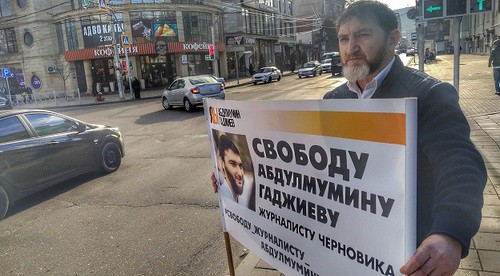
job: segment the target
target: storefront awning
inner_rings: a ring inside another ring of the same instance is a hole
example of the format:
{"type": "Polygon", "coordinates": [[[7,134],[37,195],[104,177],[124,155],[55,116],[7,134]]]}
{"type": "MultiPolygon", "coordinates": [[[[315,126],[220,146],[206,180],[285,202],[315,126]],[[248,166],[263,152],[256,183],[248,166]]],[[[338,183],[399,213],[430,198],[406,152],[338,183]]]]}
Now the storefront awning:
{"type": "MultiPolygon", "coordinates": [[[[65,60],[69,62],[80,60],[86,60],[108,58],[113,58],[113,48],[109,44],[109,46],[85,49],[70,51],[65,51],[65,60]]],[[[208,52],[208,48],[211,43],[207,42],[169,42],[168,45],[167,53],[179,53],[202,52],[208,52]]],[[[143,44],[133,44],[127,50],[129,56],[135,56],[156,54],[154,43],[145,43],[143,44]]],[[[226,51],[226,46],[222,43],[216,43],[220,52],[226,51]]],[[[124,48],[118,45],[118,50],[121,57],[125,56],[124,48]]]]}

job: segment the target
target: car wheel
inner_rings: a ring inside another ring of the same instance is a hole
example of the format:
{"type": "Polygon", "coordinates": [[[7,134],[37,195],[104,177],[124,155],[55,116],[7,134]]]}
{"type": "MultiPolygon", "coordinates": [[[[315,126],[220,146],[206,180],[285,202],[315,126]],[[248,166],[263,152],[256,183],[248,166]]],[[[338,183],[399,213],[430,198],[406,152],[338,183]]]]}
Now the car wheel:
{"type": "Polygon", "coordinates": [[[6,191],[4,190],[2,186],[0,186],[0,220],[2,220],[7,212],[10,204],[8,195],[6,191]]]}
{"type": "Polygon", "coordinates": [[[269,77],[267,83],[271,83],[272,81],[272,77],[269,77]]]}
{"type": "Polygon", "coordinates": [[[301,79],[303,77],[299,75],[298,78],[301,79]]]}
{"type": "Polygon", "coordinates": [[[314,72],[313,75],[314,78],[316,76],[316,72],[314,72]]]}
{"type": "Polygon", "coordinates": [[[193,106],[190,101],[186,98],[184,101],[184,108],[187,112],[191,112],[193,110],[193,106]]]}
{"type": "Polygon", "coordinates": [[[122,154],[119,146],[116,142],[112,141],[107,141],[104,145],[101,150],[100,158],[101,162],[101,170],[105,173],[111,173],[117,170],[119,167],[121,163],[122,154]]]}
{"type": "Polygon", "coordinates": [[[277,80],[278,81],[282,80],[281,79],[281,76],[279,76],[277,80]]]}
{"type": "Polygon", "coordinates": [[[162,105],[165,110],[167,110],[171,109],[172,106],[169,103],[166,97],[163,97],[162,101],[162,105]]]}
{"type": "Polygon", "coordinates": [[[253,85],[257,85],[257,82],[253,82],[253,85]]]}

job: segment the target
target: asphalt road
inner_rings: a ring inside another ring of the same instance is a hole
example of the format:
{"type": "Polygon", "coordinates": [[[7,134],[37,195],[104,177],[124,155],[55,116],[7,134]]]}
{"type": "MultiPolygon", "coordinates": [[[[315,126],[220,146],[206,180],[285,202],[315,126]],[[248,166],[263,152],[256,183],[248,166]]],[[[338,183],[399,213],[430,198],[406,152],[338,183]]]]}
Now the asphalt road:
{"type": "MultiPolygon", "coordinates": [[[[0,275],[37,275],[41,274],[70,275],[225,275],[227,271],[226,253],[221,229],[217,197],[211,190],[209,177],[212,170],[206,127],[202,108],[187,114],[181,108],[165,111],[158,99],[95,106],[60,109],[55,110],[88,122],[118,126],[124,135],[126,155],[119,170],[111,175],[90,174],[55,186],[22,200],[9,211],[7,218],[0,222],[0,275]]],[[[248,85],[228,89],[227,99],[238,100],[276,100],[321,99],[324,94],[344,79],[327,74],[313,78],[299,79],[295,76],[284,77],[280,82],[260,85],[248,85]]],[[[244,252],[242,246],[233,241],[234,258],[237,263],[244,252]]]]}

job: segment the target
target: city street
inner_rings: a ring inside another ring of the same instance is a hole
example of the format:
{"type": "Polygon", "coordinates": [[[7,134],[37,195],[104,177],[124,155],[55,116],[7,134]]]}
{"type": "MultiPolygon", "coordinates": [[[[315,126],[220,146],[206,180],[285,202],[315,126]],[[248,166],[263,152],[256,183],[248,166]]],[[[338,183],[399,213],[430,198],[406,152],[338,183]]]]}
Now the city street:
{"type": "MultiPolygon", "coordinates": [[[[113,174],[101,176],[94,174],[69,181],[20,201],[0,224],[0,266],[2,274],[17,275],[31,275],[47,273],[58,275],[77,275],[86,274],[107,275],[224,275],[228,271],[223,236],[221,231],[217,198],[212,191],[209,178],[212,169],[203,111],[201,107],[192,113],[187,113],[181,108],[165,111],[159,98],[126,103],[64,108],[55,110],[88,122],[118,126],[124,135],[126,155],[119,170],[113,174]]],[[[244,100],[278,100],[321,99],[324,93],[344,79],[326,74],[312,78],[298,79],[296,75],[284,77],[281,81],[268,84],[246,85],[228,89],[227,99],[244,100]]],[[[244,249],[233,242],[235,262],[239,262],[244,249]]]]}

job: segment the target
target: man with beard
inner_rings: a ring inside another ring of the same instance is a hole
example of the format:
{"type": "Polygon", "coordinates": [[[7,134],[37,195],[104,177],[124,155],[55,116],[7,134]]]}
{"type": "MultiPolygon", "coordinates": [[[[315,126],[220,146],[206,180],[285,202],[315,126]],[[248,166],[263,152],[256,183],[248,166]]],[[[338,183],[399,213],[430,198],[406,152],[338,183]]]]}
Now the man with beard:
{"type": "Polygon", "coordinates": [[[244,172],[243,163],[238,149],[234,142],[225,135],[221,135],[219,139],[219,155],[221,159],[222,163],[224,177],[225,179],[220,186],[219,193],[227,198],[231,199],[235,202],[242,204],[246,206],[247,204],[246,200],[239,196],[243,193],[244,183],[244,172]]]}
{"type": "Polygon", "coordinates": [[[376,1],[365,1],[354,2],[344,12],[338,20],[338,36],[344,76],[349,81],[324,95],[324,99],[352,99],[395,98],[414,97],[418,98],[417,194],[417,240],[419,247],[411,259],[400,269],[401,273],[409,275],[452,275],[459,266],[460,258],[467,256],[471,239],[479,228],[483,201],[482,193],[486,182],[486,172],[483,159],[470,140],[470,129],[465,117],[459,106],[457,91],[451,84],[439,81],[421,72],[404,66],[399,58],[393,54],[400,37],[396,15],[386,5],[376,1]]]}

